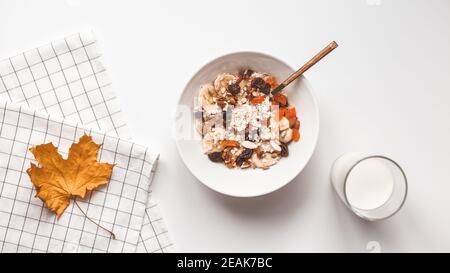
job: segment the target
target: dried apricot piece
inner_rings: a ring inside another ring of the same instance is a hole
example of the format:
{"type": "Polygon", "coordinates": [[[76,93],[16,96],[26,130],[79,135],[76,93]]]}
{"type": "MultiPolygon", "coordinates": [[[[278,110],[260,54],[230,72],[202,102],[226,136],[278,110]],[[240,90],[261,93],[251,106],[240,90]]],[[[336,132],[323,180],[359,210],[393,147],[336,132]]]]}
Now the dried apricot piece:
{"type": "Polygon", "coordinates": [[[300,121],[297,119],[293,127],[291,128],[295,129],[299,129],[300,127],[300,121]]]}
{"type": "Polygon", "coordinates": [[[285,115],[286,108],[279,108],[279,120],[281,120],[285,115]]]}
{"type": "Polygon", "coordinates": [[[298,129],[293,129],[292,135],[292,139],[295,141],[299,141],[300,137],[300,134],[298,129]]]}
{"type": "Polygon", "coordinates": [[[289,117],[287,118],[289,122],[289,127],[292,128],[293,128],[297,120],[297,117],[289,117]]]}
{"type": "Polygon", "coordinates": [[[295,117],[297,116],[295,107],[290,107],[292,108],[286,108],[285,115],[285,117],[290,118],[295,117]]]}
{"type": "Polygon", "coordinates": [[[287,97],[285,95],[278,93],[273,96],[273,101],[274,101],[279,104],[281,105],[279,106],[287,106],[288,102],[287,97]]]}
{"type": "Polygon", "coordinates": [[[265,78],[265,82],[270,85],[271,88],[274,89],[278,86],[278,84],[275,77],[273,76],[269,76],[265,78]]]}
{"type": "Polygon", "coordinates": [[[232,140],[223,140],[220,142],[220,146],[225,148],[226,147],[239,147],[240,145],[238,141],[232,140]]]}
{"type": "Polygon", "coordinates": [[[263,102],[265,100],[265,96],[257,96],[253,98],[252,97],[251,102],[253,104],[259,104],[263,102]]]}

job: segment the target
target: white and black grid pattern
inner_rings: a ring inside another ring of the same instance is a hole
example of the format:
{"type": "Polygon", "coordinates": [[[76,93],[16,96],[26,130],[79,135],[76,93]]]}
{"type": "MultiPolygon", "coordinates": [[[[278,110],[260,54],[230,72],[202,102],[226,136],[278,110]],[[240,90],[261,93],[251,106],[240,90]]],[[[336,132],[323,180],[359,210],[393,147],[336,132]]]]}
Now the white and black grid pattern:
{"type": "Polygon", "coordinates": [[[22,106],[3,103],[0,107],[0,252],[135,252],[145,215],[151,177],[155,167],[157,156],[150,153],[146,148],[113,136],[86,130],[77,126],[64,123],[45,114],[30,110],[22,106]],[[117,239],[112,241],[108,233],[86,219],[72,202],[61,217],[57,220],[55,215],[47,209],[42,201],[35,197],[36,192],[26,172],[34,158],[29,151],[30,146],[51,142],[57,147],[60,153],[66,156],[71,144],[85,133],[91,135],[96,143],[102,144],[99,153],[99,161],[104,162],[116,163],[110,182],[83,200],[77,199],[81,207],[92,219],[115,233],[117,239]]]}
{"type": "Polygon", "coordinates": [[[55,115],[96,130],[124,138],[130,137],[126,130],[126,123],[118,106],[117,99],[111,89],[111,81],[102,62],[102,56],[98,48],[97,42],[92,33],[88,32],[70,36],[60,40],[22,53],[0,61],[0,99],[4,99],[55,115]]]}
{"type": "MultiPolygon", "coordinates": [[[[60,40],[0,61],[0,99],[28,106],[31,108],[48,112],[51,116],[62,117],[66,120],[81,124],[86,128],[91,128],[95,131],[102,131],[123,138],[130,138],[127,127],[117,103],[106,69],[102,62],[102,56],[98,48],[97,41],[91,32],[72,35],[60,40]]],[[[138,252],[162,252],[171,251],[173,246],[168,236],[167,231],[156,203],[153,203],[153,199],[149,196],[143,228],[139,237],[138,252]]]]}

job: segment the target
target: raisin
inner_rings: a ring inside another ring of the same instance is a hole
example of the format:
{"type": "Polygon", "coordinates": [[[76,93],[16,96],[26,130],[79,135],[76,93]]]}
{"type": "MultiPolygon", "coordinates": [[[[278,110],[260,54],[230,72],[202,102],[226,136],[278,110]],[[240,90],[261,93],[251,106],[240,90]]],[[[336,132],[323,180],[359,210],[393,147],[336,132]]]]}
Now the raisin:
{"type": "Polygon", "coordinates": [[[289,154],[288,146],[284,143],[282,143],[280,144],[281,150],[281,156],[283,157],[287,157],[289,154]]]}
{"type": "Polygon", "coordinates": [[[211,161],[216,162],[221,162],[223,161],[222,157],[222,153],[220,152],[215,152],[208,154],[208,157],[211,161]]]}
{"type": "Polygon", "coordinates": [[[266,84],[264,80],[262,78],[258,77],[254,79],[253,79],[251,83],[251,87],[256,89],[260,89],[262,87],[266,84]]]}
{"type": "Polygon", "coordinates": [[[259,91],[265,94],[266,95],[267,95],[271,92],[271,88],[269,84],[265,84],[262,88],[258,89],[261,90],[259,91]]]}
{"type": "Polygon", "coordinates": [[[253,154],[253,150],[251,149],[246,148],[239,156],[240,157],[245,159],[249,159],[252,155],[253,154]]]}
{"type": "Polygon", "coordinates": [[[240,167],[244,162],[245,160],[243,158],[239,157],[237,158],[235,164],[236,162],[236,165],[240,167]]]}
{"type": "Polygon", "coordinates": [[[233,95],[237,95],[241,90],[240,86],[238,84],[234,83],[233,83],[229,85],[228,86],[228,91],[233,95]]]}
{"type": "Polygon", "coordinates": [[[271,89],[270,85],[265,82],[264,79],[258,77],[258,78],[253,79],[251,83],[251,87],[258,90],[263,93],[267,95],[270,93],[271,89]]]}
{"type": "Polygon", "coordinates": [[[253,150],[252,149],[248,149],[246,148],[238,157],[236,160],[236,164],[237,166],[241,166],[244,162],[252,156],[253,152],[253,150]]]}

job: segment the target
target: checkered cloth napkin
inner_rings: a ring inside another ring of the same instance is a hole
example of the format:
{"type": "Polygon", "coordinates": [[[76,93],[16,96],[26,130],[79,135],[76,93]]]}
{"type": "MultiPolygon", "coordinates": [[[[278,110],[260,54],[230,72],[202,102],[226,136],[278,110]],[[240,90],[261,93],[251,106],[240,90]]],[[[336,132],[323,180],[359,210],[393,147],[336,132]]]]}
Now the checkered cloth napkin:
{"type": "MultiPolygon", "coordinates": [[[[140,146],[123,140],[130,139],[126,123],[111,87],[111,81],[108,76],[94,35],[90,32],[73,35],[0,61],[0,101],[14,102],[17,106],[10,104],[2,104],[5,108],[4,118],[15,120],[9,116],[19,109],[21,113],[32,113],[41,119],[45,112],[51,115],[46,117],[51,121],[58,120],[62,124],[61,128],[68,128],[78,123],[80,127],[76,126],[78,133],[88,130],[107,137],[115,137],[119,143],[131,143],[135,149],[140,146]],[[6,108],[16,109],[7,112],[6,108]]],[[[143,222],[134,250],[132,232],[123,239],[123,248],[115,247],[116,242],[106,248],[91,246],[82,239],[92,243],[92,240],[84,239],[89,232],[84,229],[77,229],[81,236],[75,235],[70,242],[66,242],[66,238],[56,247],[51,247],[54,233],[40,235],[41,226],[50,223],[40,220],[43,214],[47,213],[46,209],[35,211],[35,215],[30,216],[27,208],[25,215],[15,215],[16,203],[21,201],[14,198],[7,199],[3,193],[4,186],[0,190],[0,202],[13,202],[12,211],[5,209],[0,205],[0,212],[12,216],[7,218],[0,217],[0,251],[127,251],[150,252],[166,252],[173,248],[157,206],[152,197],[150,188],[143,216],[143,222]],[[32,235],[39,240],[48,241],[48,244],[35,243],[36,238],[31,245],[20,243],[32,235]],[[38,226],[34,229],[26,221],[38,220],[38,226]],[[16,216],[19,217],[19,226],[11,228],[16,216]],[[24,228],[31,227],[28,230],[19,229],[22,219],[24,228]],[[41,245],[46,245],[48,248],[42,249],[41,245]]],[[[28,186],[32,185],[27,175],[19,175],[20,181],[13,182],[8,175],[14,171],[9,169],[10,164],[16,164],[9,159],[16,157],[12,154],[22,145],[9,136],[4,137],[0,134],[2,141],[18,143],[13,150],[2,151],[8,157],[8,166],[0,165],[0,185],[7,185],[7,189],[15,183],[19,194],[22,189],[17,183],[27,180],[28,186]]],[[[56,143],[64,142],[64,138],[53,139],[56,134],[46,134],[40,143],[49,142],[49,139],[56,143]]],[[[142,159],[154,167],[156,157],[142,159]]],[[[14,122],[6,124],[2,122],[0,128],[14,126],[14,122]]],[[[24,172],[28,165],[26,164],[15,170],[24,172]]],[[[9,130],[0,129],[0,133],[6,134],[9,130]]],[[[150,182],[152,177],[144,172],[143,177],[147,176],[150,182]]],[[[29,202],[36,201],[34,197],[29,197],[29,202]]],[[[99,244],[98,240],[95,234],[94,243],[99,244]]],[[[29,154],[24,149],[21,156],[29,154]]],[[[57,228],[61,220],[53,224],[57,228]]],[[[71,229],[70,222],[64,227],[71,229]]],[[[76,138],[74,134],[70,141],[76,138]]],[[[23,207],[24,203],[16,206],[23,207]]],[[[144,151],[146,157],[150,156],[144,151]]],[[[129,180],[129,175],[124,183],[129,180]]],[[[20,132],[17,136],[22,137],[20,132]]],[[[18,131],[23,129],[18,127],[18,131]]]]}

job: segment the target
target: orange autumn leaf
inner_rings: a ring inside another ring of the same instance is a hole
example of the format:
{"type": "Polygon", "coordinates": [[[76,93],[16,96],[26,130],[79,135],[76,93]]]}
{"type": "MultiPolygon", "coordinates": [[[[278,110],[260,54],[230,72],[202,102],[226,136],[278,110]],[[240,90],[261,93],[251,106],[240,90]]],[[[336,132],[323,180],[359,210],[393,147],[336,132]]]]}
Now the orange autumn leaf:
{"type": "Polygon", "coordinates": [[[39,167],[32,163],[27,172],[36,188],[37,192],[36,196],[40,198],[52,212],[54,212],[59,218],[68,206],[72,197],[77,197],[84,198],[88,192],[102,185],[107,184],[112,174],[112,170],[115,164],[101,163],[97,163],[97,154],[101,145],[94,143],[91,137],[85,134],[80,138],[78,143],[73,143],[70,148],[68,158],[64,159],[58,152],[56,147],[52,143],[42,144],[29,149],[41,166],[39,167]]]}

